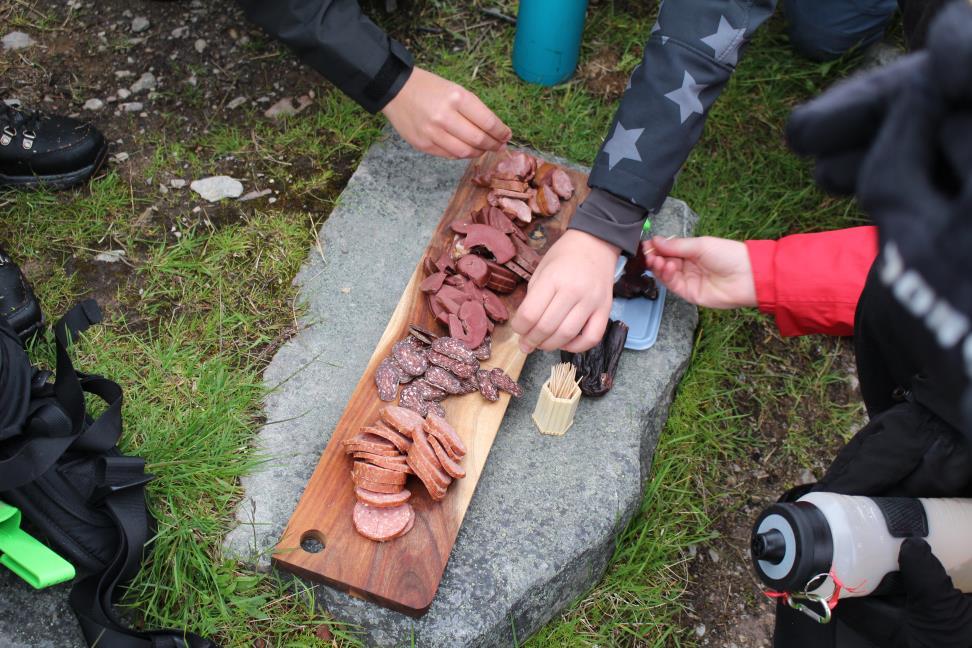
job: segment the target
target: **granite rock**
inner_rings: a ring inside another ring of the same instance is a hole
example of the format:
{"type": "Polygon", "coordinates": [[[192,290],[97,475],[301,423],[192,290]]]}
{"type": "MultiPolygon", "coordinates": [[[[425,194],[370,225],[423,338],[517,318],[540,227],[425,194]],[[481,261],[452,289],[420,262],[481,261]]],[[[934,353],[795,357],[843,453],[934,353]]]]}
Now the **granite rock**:
{"type": "MultiPolygon", "coordinates": [[[[669,295],[657,343],[650,350],[623,354],[614,389],[602,399],[582,401],[573,426],[564,437],[542,437],[529,420],[538,391],[557,355],[533,353],[520,376],[526,395],[510,405],[467,513],[433,605],[424,617],[415,620],[320,585],[316,599],[336,618],[360,626],[368,643],[380,646],[405,645],[413,635],[417,646],[508,646],[527,637],[603,576],[617,536],[638,508],[654,449],[676,386],[688,362],[697,321],[697,309],[669,295]]],[[[410,276],[467,163],[443,160],[416,153],[394,135],[369,150],[320,233],[320,241],[296,279],[306,311],[299,334],[281,348],[265,372],[267,424],[257,437],[258,450],[272,460],[244,480],[246,494],[236,515],[241,525],[226,537],[225,551],[267,568],[268,552],[280,536],[410,276]]],[[[653,221],[656,234],[690,235],[696,218],[683,202],[671,199],[653,221]]]]}

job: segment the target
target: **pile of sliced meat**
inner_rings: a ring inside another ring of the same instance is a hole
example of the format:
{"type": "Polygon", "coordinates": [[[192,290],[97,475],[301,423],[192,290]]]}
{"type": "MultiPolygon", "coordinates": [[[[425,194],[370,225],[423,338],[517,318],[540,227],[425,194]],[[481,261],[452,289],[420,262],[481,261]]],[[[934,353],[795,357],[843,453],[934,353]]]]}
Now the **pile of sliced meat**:
{"type": "Polygon", "coordinates": [[[508,309],[496,293],[512,293],[520,281],[528,281],[539,264],[541,256],[530,244],[530,239],[521,227],[532,221],[532,213],[550,216],[560,211],[561,199],[569,199],[575,191],[570,178],[563,170],[549,163],[539,164],[536,159],[524,153],[515,153],[498,163],[492,172],[474,177],[473,183],[490,188],[487,205],[450,225],[455,235],[448,248],[427,257],[424,263],[427,276],[420,286],[437,321],[449,328],[450,336],[465,341],[470,348],[478,347],[496,323],[504,323],[509,317],[508,309]]]}
{"type": "Polygon", "coordinates": [[[411,410],[389,404],[379,411],[380,420],[363,428],[356,436],[344,441],[345,451],[354,460],[351,472],[357,500],[353,513],[353,522],[357,531],[366,538],[382,543],[406,535],[414,525],[415,513],[408,501],[412,494],[405,486],[409,475],[416,475],[436,502],[443,499],[452,480],[464,477],[465,471],[460,464],[467,451],[455,429],[442,417],[431,414],[424,418],[411,410]]]}
{"type": "Polygon", "coordinates": [[[392,353],[379,364],[374,376],[380,399],[389,402],[399,399],[399,405],[424,416],[430,413],[444,418],[445,413],[440,403],[450,395],[462,395],[478,391],[489,401],[499,400],[499,391],[505,391],[517,397],[523,394],[520,386],[500,368],[485,369],[479,364],[490,357],[491,341],[488,335],[474,350],[461,340],[447,336],[440,337],[429,331],[413,325],[408,336],[394,345],[392,353]],[[405,384],[399,397],[400,384],[405,384]]]}

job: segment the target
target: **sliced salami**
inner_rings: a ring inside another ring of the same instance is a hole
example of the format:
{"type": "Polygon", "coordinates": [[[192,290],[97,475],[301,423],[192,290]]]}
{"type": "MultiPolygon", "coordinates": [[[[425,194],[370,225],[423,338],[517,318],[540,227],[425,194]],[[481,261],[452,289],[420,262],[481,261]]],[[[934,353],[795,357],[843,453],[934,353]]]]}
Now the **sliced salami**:
{"type": "Polygon", "coordinates": [[[427,414],[430,401],[426,401],[422,396],[420,390],[416,388],[414,384],[410,384],[403,388],[399,401],[399,405],[404,408],[411,410],[423,417],[427,414]]]}
{"type": "Polygon", "coordinates": [[[399,374],[399,383],[404,384],[410,382],[414,377],[404,371],[392,354],[386,360],[395,367],[399,374]]]}
{"type": "Polygon", "coordinates": [[[467,379],[460,380],[462,389],[461,393],[462,395],[478,392],[479,388],[478,384],[474,376],[467,379]]]}
{"type": "Polygon", "coordinates": [[[374,482],[353,476],[352,474],[352,480],[355,486],[363,488],[370,491],[388,494],[392,494],[400,492],[404,488],[403,485],[397,484],[389,484],[378,482],[374,482]]]}
{"type": "Polygon", "coordinates": [[[479,386],[479,390],[483,397],[490,401],[497,401],[499,398],[499,394],[497,386],[492,383],[489,370],[480,369],[476,373],[477,382],[479,386]]]}
{"type": "Polygon", "coordinates": [[[441,337],[434,341],[430,348],[434,351],[464,363],[473,363],[477,360],[469,347],[462,341],[452,337],[441,337]]]}
{"type": "Polygon", "coordinates": [[[433,469],[424,458],[410,454],[407,460],[414,473],[419,479],[425,487],[431,498],[435,501],[441,501],[445,496],[447,491],[446,487],[439,486],[431,477],[433,469]]]}
{"type": "Polygon", "coordinates": [[[432,342],[439,337],[437,334],[430,330],[412,323],[409,327],[410,335],[414,337],[426,345],[431,345],[432,342]]]}
{"type": "MultiPolygon", "coordinates": [[[[476,360],[483,361],[488,360],[491,355],[491,336],[487,335],[481,345],[471,351],[476,360]]],[[[495,294],[490,291],[484,291],[484,292],[492,295],[498,299],[495,294]]],[[[488,304],[486,308],[488,315],[489,313],[488,304]]]]}
{"type": "Polygon", "coordinates": [[[373,425],[363,428],[362,431],[388,440],[402,453],[406,453],[411,445],[411,438],[404,435],[380,421],[376,421],[373,425]]]}
{"type": "Polygon", "coordinates": [[[384,468],[362,461],[358,460],[353,462],[352,474],[356,479],[380,483],[400,485],[404,485],[407,475],[403,472],[384,468]]]}
{"type": "Polygon", "coordinates": [[[378,395],[381,400],[387,402],[394,401],[397,396],[398,388],[402,374],[397,364],[393,364],[391,360],[387,358],[379,364],[374,375],[374,380],[378,391],[378,395]]]}
{"type": "Polygon", "coordinates": [[[379,410],[379,416],[382,421],[410,439],[414,437],[414,431],[423,429],[424,419],[420,416],[416,415],[413,411],[392,405],[388,405],[379,410]]]}
{"type": "Polygon", "coordinates": [[[412,383],[412,387],[417,390],[423,400],[432,401],[441,401],[448,395],[446,391],[430,383],[425,376],[412,383]]]}
{"type": "Polygon", "coordinates": [[[439,401],[427,401],[427,406],[426,415],[436,415],[441,417],[445,417],[446,413],[444,408],[439,401]]]}
{"type": "Polygon", "coordinates": [[[405,473],[411,473],[411,469],[407,465],[405,456],[401,455],[397,457],[386,457],[364,452],[357,452],[352,454],[352,458],[366,462],[375,466],[389,470],[405,473]]]}
{"type": "Polygon", "coordinates": [[[474,360],[475,364],[462,362],[433,350],[428,353],[428,359],[430,363],[441,367],[451,372],[460,379],[467,379],[473,376],[478,366],[478,362],[474,360]]]}
{"type": "Polygon", "coordinates": [[[510,394],[515,397],[520,397],[523,393],[522,387],[500,368],[494,368],[490,370],[489,380],[498,388],[510,394]]]}
{"type": "Polygon", "coordinates": [[[373,507],[360,501],[355,504],[353,515],[353,523],[358,533],[367,538],[379,542],[385,542],[401,536],[414,523],[415,513],[411,505],[407,503],[394,507],[373,507]]]}
{"type": "Polygon", "coordinates": [[[361,451],[365,451],[388,456],[393,456],[399,454],[399,451],[394,444],[386,439],[370,434],[360,433],[349,439],[343,442],[346,452],[361,451]]]}
{"type": "Polygon", "coordinates": [[[419,376],[423,374],[428,367],[428,362],[423,352],[407,340],[412,338],[407,338],[398,342],[393,347],[393,354],[396,360],[403,370],[412,376],[419,376]]]}
{"type": "Polygon", "coordinates": [[[443,417],[432,416],[428,416],[424,422],[423,427],[423,432],[427,435],[437,438],[452,458],[458,459],[465,455],[467,450],[459,435],[450,423],[443,417]]]}
{"type": "Polygon", "coordinates": [[[428,440],[440,464],[445,472],[455,479],[460,479],[465,477],[466,473],[462,466],[447,453],[441,443],[437,438],[430,436],[428,440]]]}
{"type": "Polygon", "coordinates": [[[431,365],[424,375],[424,380],[435,387],[449,394],[462,394],[462,387],[460,379],[450,372],[436,365],[431,365]]]}
{"type": "Polygon", "coordinates": [[[361,502],[375,508],[388,508],[402,505],[409,500],[411,493],[408,489],[402,490],[397,493],[383,493],[367,490],[358,486],[354,491],[356,498],[361,502]]]}

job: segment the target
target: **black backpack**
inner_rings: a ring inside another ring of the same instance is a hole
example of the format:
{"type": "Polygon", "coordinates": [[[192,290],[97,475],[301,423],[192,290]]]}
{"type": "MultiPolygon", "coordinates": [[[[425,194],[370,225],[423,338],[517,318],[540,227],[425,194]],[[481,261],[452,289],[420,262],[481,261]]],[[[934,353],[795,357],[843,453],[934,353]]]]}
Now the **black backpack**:
{"type": "Polygon", "coordinates": [[[177,630],[135,631],[114,613],[114,603],[119,587],[131,581],[140,568],[145,544],[154,532],[154,520],[146,508],[144,487],[154,476],[145,473],[143,458],[121,454],[116,445],[122,430],[121,410],[122,391],[118,384],[104,377],[75,371],[67,347],[80,333],[101,320],[101,312],[94,300],[87,300],[73,307],[54,327],[56,369],[52,383],[50,372],[32,366],[19,338],[4,317],[0,316],[0,499],[20,508],[26,520],[81,573],[70,593],[70,603],[89,645],[101,648],[217,648],[215,643],[194,634],[177,630]],[[85,409],[85,393],[101,398],[107,407],[94,419],[85,409]]]}

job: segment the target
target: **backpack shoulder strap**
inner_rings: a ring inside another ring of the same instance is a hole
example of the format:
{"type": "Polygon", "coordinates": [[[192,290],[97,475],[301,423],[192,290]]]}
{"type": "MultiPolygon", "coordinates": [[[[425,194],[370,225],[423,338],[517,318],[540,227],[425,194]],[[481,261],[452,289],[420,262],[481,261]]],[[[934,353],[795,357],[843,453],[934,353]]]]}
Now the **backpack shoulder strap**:
{"type": "Polygon", "coordinates": [[[80,580],[72,589],[69,601],[89,645],[105,648],[219,648],[216,644],[195,634],[172,629],[147,632],[139,632],[127,626],[113,610],[119,586],[126,584],[138,573],[143,556],[143,548],[149,537],[149,519],[144,497],[144,487],[154,476],[144,473],[144,460],[138,457],[120,456],[106,456],[101,459],[98,471],[99,483],[92,496],[92,504],[101,504],[115,522],[118,534],[117,553],[106,570],[80,580]]]}

